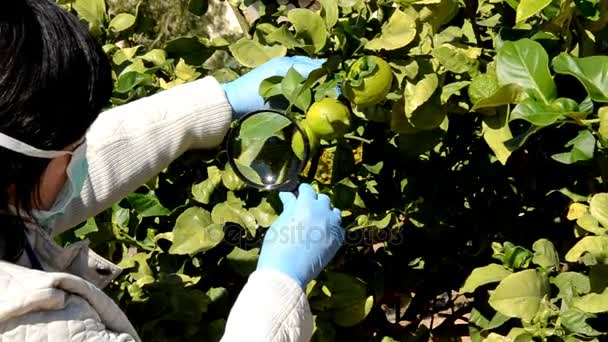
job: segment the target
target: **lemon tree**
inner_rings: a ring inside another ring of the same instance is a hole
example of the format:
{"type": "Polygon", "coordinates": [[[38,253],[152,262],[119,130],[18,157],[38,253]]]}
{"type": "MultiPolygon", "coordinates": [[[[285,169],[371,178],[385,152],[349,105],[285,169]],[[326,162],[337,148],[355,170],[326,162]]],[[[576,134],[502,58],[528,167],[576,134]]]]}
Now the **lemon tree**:
{"type": "MultiPolygon", "coordinates": [[[[120,105],[209,75],[226,82],[277,56],[300,55],[325,59],[324,65],[305,78],[292,69],[286,76],[266,79],[258,91],[265,99],[297,119],[314,148],[301,178],[329,196],[341,211],[347,242],[331,265],[305,289],[316,321],[313,341],[390,341],[470,339],[474,341],[601,341],[608,331],[602,323],[607,311],[608,201],[606,144],[608,140],[608,57],[607,0],[502,1],[408,0],[229,1],[244,30],[239,37],[166,36],[166,32],[154,32],[154,15],[137,7],[119,12],[101,0],[61,0],[60,5],[80,16],[103,45],[113,65],[114,91],[111,105],[120,105]],[[141,35],[161,37],[148,45],[141,35]]],[[[60,237],[65,244],[87,238],[94,250],[126,269],[108,291],[128,314],[144,341],[216,341],[221,337],[230,307],[255,266],[265,231],[282,210],[276,193],[248,189],[231,170],[221,148],[212,152],[190,151],[149,182],[105,212],[60,237]]],[[[207,1],[194,0],[175,2],[191,22],[206,15],[207,1]]],[[[303,136],[292,136],[293,150],[303,156],[303,136]]]]}

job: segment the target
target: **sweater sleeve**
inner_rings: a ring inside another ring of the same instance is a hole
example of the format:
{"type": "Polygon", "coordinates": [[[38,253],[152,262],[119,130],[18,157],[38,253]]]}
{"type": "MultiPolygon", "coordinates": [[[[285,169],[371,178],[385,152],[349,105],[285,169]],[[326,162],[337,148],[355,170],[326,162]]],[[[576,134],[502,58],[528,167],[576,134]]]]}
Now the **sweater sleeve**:
{"type": "Polygon", "coordinates": [[[53,233],[58,234],[99,213],[136,189],[161,171],[187,150],[213,148],[221,143],[229,127],[232,115],[231,107],[220,84],[213,77],[207,77],[200,80],[179,86],[107,111],[101,114],[86,134],[87,147],[86,155],[89,166],[87,178],[79,198],[72,201],[62,216],[54,222],[53,233]]]}
{"type": "Polygon", "coordinates": [[[311,339],[313,331],[313,317],[305,293],[295,281],[280,272],[266,270],[254,272],[250,277],[248,282],[240,294],[232,309],[227,321],[225,333],[221,341],[226,342],[240,341],[259,342],[263,341],[284,342],[305,342],[311,339]]]}

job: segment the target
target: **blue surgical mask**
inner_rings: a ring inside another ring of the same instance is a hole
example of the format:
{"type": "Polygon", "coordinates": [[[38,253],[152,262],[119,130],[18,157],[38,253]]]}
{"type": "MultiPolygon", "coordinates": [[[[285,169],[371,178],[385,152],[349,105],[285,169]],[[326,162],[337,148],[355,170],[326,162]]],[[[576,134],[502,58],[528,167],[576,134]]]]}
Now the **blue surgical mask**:
{"type": "Polygon", "coordinates": [[[32,210],[33,217],[41,226],[50,227],[59,216],[63,215],[66,209],[71,202],[79,197],[88,173],[88,163],[86,157],[86,144],[84,141],[73,151],[58,151],[40,150],[8,136],[4,134],[0,133],[0,146],[24,155],[37,158],[52,159],[66,155],[72,155],[71,160],[66,169],[67,179],[63,187],[51,208],[47,210],[32,210]]]}
{"type": "Polygon", "coordinates": [[[59,193],[52,207],[48,210],[33,210],[32,214],[39,224],[46,227],[51,227],[54,221],[60,216],[64,214],[67,207],[74,200],[80,198],[80,194],[88,173],[88,163],[86,157],[86,145],[83,144],[73,152],[71,160],[66,169],[67,179],[62,189],[59,193]]]}

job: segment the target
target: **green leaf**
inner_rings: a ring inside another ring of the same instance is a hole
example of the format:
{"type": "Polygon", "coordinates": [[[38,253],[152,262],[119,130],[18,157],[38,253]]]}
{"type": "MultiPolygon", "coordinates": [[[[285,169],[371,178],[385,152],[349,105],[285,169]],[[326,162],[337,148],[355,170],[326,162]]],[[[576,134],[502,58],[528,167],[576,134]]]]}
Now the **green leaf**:
{"type": "Polygon", "coordinates": [[[80,239],[85,239],[88,235],[99,231],[99,230],[94,218],[89,218],[83,226],[75,230],[74,231],[75,236],[79,238],[80,239]]]}
{"type": "Polygon", "coordinates": [[[417,17],[410,12],[406,13],[396,9],[386,23],[384,23],[381,29],[381,33],[365,45],[365,49],[376,51],[383,50],[394,50],[405,46],[412,42],[416,36],[416,21],[417,17]]]}
{"type": "Polygon", "coordinates": [[[141,47],[141,45],[138,45],[138,46],[126,48],[123,48],[119,50],[114,54],[112,58],[113,62],[117,65],[121,65],[127,61],[133,59],[137,52],[141,47]]]}
{"type": "Polygon", "coordinates": [[[546,239],[541,239],[536,241],[533,245],[534,256],[532,262],[548,270],[552,269],[556,269],[559,265],[559,257],[555,248],[552,242],[546,239]]]}
{"type": "Polygon", "coordinates": [[[600,263],[604,264],[608,264],[608,237],[604,236],[586,236],[576,243],[565,256],[566,261],[571,262],[579,262],[579,260],[584,254],[588,253],[596,259],[600,263]]]}
{"type": "Polygon", "coordinates": [[[521,96],[522,90],[518,85],[514,84],[508,84],[497,89],[495,92],[488,96],[479,100],[479,101],[474,104],[473,109],[474,110],[485,108],[498,107],[518,102],[521,96]]]}
{"type": "Polygon", "coordinates": [[[333,321],[339,326],[344,327],[351,327],[356,325],[363,321],[367,317],[371,311],[373,307],[374,303],[374,297],[372,296],[367,297],[367,298],[356,303],[351,306],[336,310],[333,311],[332,314],[333,321]]]}
{"type": "Polygon", "coordinates": [[[175,75],[177,78],[187,82],[193,80],[197,78],[201,75],[200,73],[195,70],[197,69],[193,67],[188,65],[183,59],[180,59],[175,69],[175,75]]]}
{"type": "Polygon", "coordinates": [[[497,311],[509,317],[519,318],[530,323],[540,308],[543,297],[549,293],[549,286],[546,278],[535,270],[525,270],[520,272],[512,274],[503,279],[489,298],[489,304],[497,311]]]}
{"type": "Polygon", "coordinates": [[[516,23],[521,23],[525,21],[529,18],[539,13],[546,7],[551,4],[552,0],[521,0],[517,6],[516,17],[516,23]]]}
{"type": "Polygon", "coordinates": [[[277,43],[289,49],[300,48],[298,47],[303,47],[306,45],[302,41],[297,39],[288,29],[286,26],[282,26],[266,36],[266,40],[270,43],[277,43]]]}
{"type": "Polygon", "coordinates": [[[512,273],[501,265],[495,264],[489,264],[489,265],[481,267],[474,269],[466,280],[463,286],[460,290],[461,293],[471,293],[475,291],[478,287],[492,283],[501,281],[512,273]]]}
{"type": "Polygon", "coordinates": [[[600,226],[599,222],[592,215],[588,212],[576,220],[576,224],[581,228],[597,235],[605,235],[607,231],[606,229],[600,226]]]}
{"type": "Polygon", "coordinates": [[[508,321],[508,320],[512,318],[507,316],[499,312],[496,312],[496,313],[488,324],[484,329],[486,331],[498,328],[508,321]]]}
{"type": "Polygon", "coordinates": [[[273,76],[263,80],[260,85],[259,93],[264,99],[268,99],[274,96],[281,95],[282,93],[282,88],[281,84],[284,77],[278,76],[273,76]]]}
{"type": "Polygon", "coordinates": [[[447,103],[452,96],[456,95],[460,95],[460,91],[464,88],[470,85],[470,81],[461,81],[452,83],[446,85],[441,88],[441,101],[442,105],[447,103]]]}
{"type": "Polygon", "coordinates": [[[565,328],[574,333],[579,334],[586,336],[599,336],[605,334],[597,330],[587,323],[586,321],[591,318],[595,318],[596,316],[592,314],[586,313],[576,309],[569,309],[560,313],[560,319],[561,323],[565,328]]]}
{"type": "Polygon", "coordinates": [[[117,32],[121,32],[126,30],[130,28],[134,25],[136,21],[136,17],[130,14],[126,13],[123,13],[119,14],[110,21],[109,27],[112,31],[117,32]]]}
{"type": "Polygon", "coordinates": [[[479,58],[481,54],[481,48],[469,48],[465,49],[456,47],[450,44],[444,44],[433,49],[432,54],[446,70],[456,73],[468,73],[473,75],[477,73],[479,68],[479,58]]]}
{"type": "Polygon", "coordinates": [[[559,294],[558,297],[564,299],[569,302],[573,297],[577,297],[584,294],[588,293],[590,290],[590,281],[589,277],[580,273],[574,272],[564,272],[559,274],[550,281],[556,285],[559,290],[559,294]]]}
{"type": "Polygon", "coordinates": [[[153,191],[152,191],[147,194],[143,194],[135,193],[129,194],[126,198],[131,206],[137,213],[143,217],[152,217],[165,216],[169,215],[171,211],[162,205],[153,191]]]}
{"type": "Polygon", "coordinates": [[[571,151],[569,152],[553,155],[552,158],[557,161],[566,164],[571,164],[575,163],[579,161],[585,161],[593,158],[596,145],[596,140],[592,133],[587,130],[582,130],[575,138],[567,143],[564,147],[568,147],[572,146],[571,151]]]}
{"type": "Polygon", "coordinates": [[[188,7],[189,11],[194,14],[198,16],[201,16],[207,12],[208,10],[209,5],[208,0],[189,0],[188,7]]]}
{"type": "Polygon", "coordinates": [[[121,207],[117,204],[112,205],[112,210],[111,223],[120,227],[127,227],[129,223],[130,217],[130,212],[128,209],[121,207]]]}
{"type": "Polygon", "coordinates": [[[485,115],[482,119],[482,132],[484,139],[502,165],[505,165],[512,152],[505,144],[505,143],[513,138],[511,131],[508,125],[507,115],[506,111],[498,115],[489,117],[485,115]]]}
{"type": "Polygon", "coordinates": [[[199,66],[203,64],[215,51],[214,49],[208,47],[201,38],[194,36],[189,36],[185,37],[180,37],[169,41],[165,44],[164,49],[169,57],[176,60],[183,59],[188,65],[199,66]]]}
{"type": "Polygon", "coordinates": [[[72,5],[74,9],[77,13],[89,23],[91,27],[102,27],[105,21],[106,15],[106,9],[105,0],[75,0],[72,5]]]}
{"type": "Polygon", "coordinates": [[[249,209],[249,212],[255,217],[257,224],[263,227],[268,227],[276,220],[278,216],[276,212],[269,202],[268,204],[267,198],[264,198],[258,206],[253,208],[249,209]]]}
{"type": "Polygon", "coordinates": [[[414,128],[420,130],[430,130],[439,127],[442,123],[447,122],[446,118],[447,112],[447,106],[443,106],[440,101],[440,94],[435,94],[430,99],[415,110],[412,114],[406,117],[414,128]]]}
{"type": "Polygon", "coordinates": [[[239,138],[243,141],[249,141],[256,140],[265,141],[280,132],[285,128],[292,124],[291,120],[283,115],[279,115],[274,112],[262,112],[250,117],[242,123],[239,133],[239,138]]]}
{"type": "Polygon", "coordinates": [[[147,69],[144,64],[143,60],[139,58],[135,58],[130,65],[129,65],[122,70],[119,76],[119,77],[130,72],[146,73],[147,69]]]}
{"type": "Polygon", "coordinates": [[[248,230],[253,237],[254,237],[258,226],[257,225],[255,217],[243,207],[243,202],[237,198],[232,192],[229,192],[227,201],[216,205],[213,209],[211,214],[213,223],[223,225],[229,222],[235,223],[240,225],[248,230]]]}
{"type": "Polygon", "coordinates": [[[413,114],[415,110],[431,98],[438,86],[438,79],[437,74],[433,73],[424,75],[424,78],[415,84],[408,81],[404,90],[405,104],[405,114],[409,117],[413,114]]]}
{"type": "Polygon", "coordinates": [[[608,287],[601,293],[591,293],[581,297],[573,298],[572,302],[572,306],[584,312],[591,313],[603,313],[608,311],[608,287]]]}
{"type": "Polygon", "coordinates": [[[136,87],[142,85],[151,85],[154,81],[154,76],[134,71],[121,75],[115,83],[115,91],[119,93],[128,93],[136,87]]]}
{"type": "Polygon", "coordinates": [[[142,56],[141,55],[141,59],[146,60],[144,61],[150,62],[158,66],[166,62],[167,54],[164,50],[160,49],[153,49],[148,52],[142,56]]]}
{"type": "Polygon", "coordinates": [[[194,254],[212,249],[222,241],[224,237],[223,229],[221,224],[213,224],[210,212],[198,207],[193,207],[188,209],[179,216],[173,230],[173,242],[169,252],[171,254],[194,254]]]}
{"type": "Polygon", "coordinates": [[[288,71],[281,83],[282,94],[288,99],[290,103],[303,111],[306,111],[310,105],[312,100],[312,93],[310,87],[305,85],[305,78],[303,77],[292,67],[288,71]]]}
{"type": "MultiPolygon", "coordinates": [[[[228,190],[233,191],[241,190],[246,186],[244,182],[235,174],[228,162],[225,167],[224,171],[222,171],[222,183],[228,190]]],[[[263,144],[253,144],[249,146],[256,148],[256,147],[260,147],[257,151],[253,151],[251,159],[254,158],[259,154],[259,150],[263,144]]],[[[249,160],[248,163],[251,164],[251,160],[249,160]]],[[[245,156],[243,154],[241,157],[245,156]]]]}
{"type": "Polygon", "coordinates": [[[599,193],[594,195],[589,202],[589,209],[590,213],[604,228],[608,228],[608,193],[599,193]]]}
{"type": "Polygon", "coordinates": [[[296,31],[296,37],[301,38],[308,44],[310,44],[312,48],[306,49],[309,54],[317,53],[322,50],[326,43],[328,36],[327,27],[322,17],[318,14],[310,10],[301,8],[297,8],[289,11],[287,15],[288,19],[293,25],[296,31]]]}
{"type": "Polygon", "coordinates": [[[228,48],[232,54],[237,60],[238,62],[247,67],[254,68],[267,62],[273,58],[285,56],[287,49],[283,46],[275,45],[277,46],[265,46],[253,40],[245,38],[242,38],[228,48]]]}
{"type": "Polygon", "coordinates": [[[533,257],[533,253],[527,249],[520,246],[517,246],[508,241],[504,242],[502,246],[498,243],[492,243],[492,248],[494,252],[493,257],[501,261],[507,268],[512,269],[517,269],[528,268],[529,264],[533,257]]]}
{"type": "Polygon", "coordinates": [[[334,272],[326,272],[327,277],[327,281],[324,283],[331,293],[331,308],[336,309],[346,308],[357,304],[366,299],[367,295],[366,284],[361,280],[349,274],[334,272]]]}
{"type": "Polygon", "coordinates": [[[518,85],[536,99],[545,103],[548,103],[557,96],[557,90],[554,82],[549,72],[548,63],[548,56],[542,45],[529,39],[524,39],[514,42],[506,41],[498,52],[496,65],[497,67],[497,75],[500,85],[514,84],[518,85]]]}
{"type": "Polygon", "coordinates": [[[337,1],[333,0],[319,0],[322,6],[322,10],[321,15],[324,19],[328,30],[332,29],[336,24],[338,20],[339,16],[338,6],[337,1]]]}
{"type": "Polygon", "coordinates": [[[260,248],[254,248],[250,250],[244,250],[240,248],[236,247],[226,257],[227,262],[229,267],[234,271],[243,277],[247,277],[255,271],[257,264],[259,256],[260,248]]]}
{"type": "Polygon", "coordinates": [[[575,77],[583,84],[592,100],[599,102],[608,102],[608,56],[595,56],[580,58],[573,57],[566,53],[562,53],[554,58],[552,62],[553,68],[556,73],[570,75],[575,77]]]}
{"type": "Polygon", "coordinates": [[[191,192],[195,200],[201,203],[205,204],[209,204],[210,198],[213,193],[217,187],[221,183],[222,177],[222,173],[217,166],[212,166],[207,168],[207,179],[200,183],[196,184],[192,186],[191,192]]]}

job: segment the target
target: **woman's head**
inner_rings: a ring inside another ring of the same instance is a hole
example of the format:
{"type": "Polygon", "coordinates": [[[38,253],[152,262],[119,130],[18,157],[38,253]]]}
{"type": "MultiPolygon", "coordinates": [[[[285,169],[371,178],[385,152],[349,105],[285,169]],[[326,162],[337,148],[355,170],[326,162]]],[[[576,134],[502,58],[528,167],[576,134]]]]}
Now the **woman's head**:
{"type": "MultiPolygon", "coordinates": [[[[53,0],[18,0],[7,2],[0,13],[0,132],[37,148],[45,150],[58,150],[67,149],[81,139],[109,99],[112,91],[111,71],[109,61],[96,41],[89,35],[86,25],[54,4],[53,0]]],[[[69,156],[52,160],[29,157],[0,147],[0,203],[0,209],[6,209],[10,203],[28,213],[32,207],[39,206],[41,197],[49,188],[58,187],[52,177],[64,177],[69,156]]],[[[0,234],[6,230],[0,221],[0,234]]]]}

